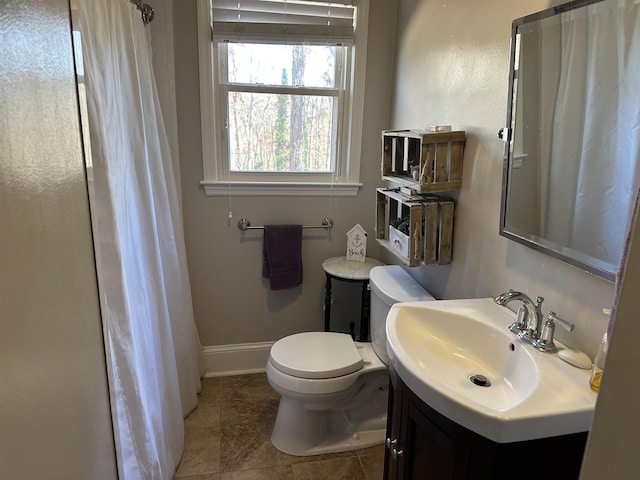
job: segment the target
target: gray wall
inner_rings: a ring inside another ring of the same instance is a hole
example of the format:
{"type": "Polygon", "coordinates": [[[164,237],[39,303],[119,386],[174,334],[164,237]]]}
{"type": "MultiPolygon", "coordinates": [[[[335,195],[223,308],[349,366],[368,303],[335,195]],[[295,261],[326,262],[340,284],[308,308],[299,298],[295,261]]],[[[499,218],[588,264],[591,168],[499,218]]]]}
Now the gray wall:
{"type": "Polygon", "coordinates": [[[578,325],[571,335],[558,328],[558,337],[570,345],[583,350],[593,356],[605,327],[606,318],[600,310],[610,306],[613,298],[613,284],[498,236],[504,143],[496,135],[498,129],[505,126],[509,67],[510,32],[512,19],[547,8],[551,2],[540,0],[521,2],[494,0],[479,2],[421,0],[400,0],[392,123],[393,128],[424,127],[431,124],[449,124],[468,133],[463,165],[463,188],[458,198],[454,228],[453,262],[451,266],[415,269],[411,272],[438,298],[457,298],[493,296],[510,288],[545,297],[544,311],[552,310],[578,325]]]}
{"type": "Polygon", "coordinates": [[[72,53],[68,1],[15,0],[2,2],[0,20],[0,201],[0,477],[26,479],[117,478],[112,432],[86,182],[81,143],[72,53]]]}
{"type": "MultiPolygon", "coordinates": [[[[378,257],[378,247],[374,239],[375,188],[382,185],[380,177],[380,131],[388,127],[391,98],[391,84],[396,1],[373,0],[370,9],[369,40],[367,59],[366,84],[357,88],[365,88],[365,114],[363,133],[361,182],[365,185],[356,197],[309,197],[305,198],[267,197],[206,197],[199,184],[202,179],[202,171],[195,0],[174,1],[174,18],[178,129],[186,242],[195,316],[202,344],[206,346],[271,341],[295,332],[323,329],[324,272],[321,267],[323,259],[344,254],[346,250],[346,232],[359,222],[369,234],[368,256],[378,257]],[[317,224],[326,216],[334,218],[335,226],[328,236],[315,229],[305,231],[303,242],[304,283],[300,288],[277,292],[271,292],[261,275],[262,234],[258,231],[241,234],[236,225],[239,218],[246,217],[255,225],[283,223],[317,224]],[[233,211],[233,219],[228,222],[227,213],[233,211]]],[[[336,311],[340,311],[340,302],[359,304],[359,290],[350,289],[350,296],[356,295],[355,303],[339,293],[341,289],[348,289],[348,284],[336,284],[336,311]]]]}

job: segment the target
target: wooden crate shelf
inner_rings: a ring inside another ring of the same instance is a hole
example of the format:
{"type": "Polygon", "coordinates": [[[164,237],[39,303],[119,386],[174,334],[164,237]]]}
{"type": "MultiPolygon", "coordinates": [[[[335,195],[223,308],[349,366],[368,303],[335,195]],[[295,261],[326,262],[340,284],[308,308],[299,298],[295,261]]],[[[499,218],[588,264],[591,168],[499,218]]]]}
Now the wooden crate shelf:
{"type": "Polygon", "coordinates": [[[382,135],[382,180],[393,182],[406,188],[415,194],[421,194],[459,190],[462,186],[462,162],[466,135],[464,131],[437,132],[427,132],[419,130],[383,130],[382,135]]]}
{"type": "Polygon", "coordinates": [[[423,195],[411,196],[404,195],[397,189],[377,188],[376,224],[376,239],[383,247],[395,255],[401,262],[410,266],[427,265],[442,265],[451,263],[454,207],[453,201],[434,196],[423,195]],[[390,225],[396,218],[408,218],[408,236],[393,229],[390,225]]]}

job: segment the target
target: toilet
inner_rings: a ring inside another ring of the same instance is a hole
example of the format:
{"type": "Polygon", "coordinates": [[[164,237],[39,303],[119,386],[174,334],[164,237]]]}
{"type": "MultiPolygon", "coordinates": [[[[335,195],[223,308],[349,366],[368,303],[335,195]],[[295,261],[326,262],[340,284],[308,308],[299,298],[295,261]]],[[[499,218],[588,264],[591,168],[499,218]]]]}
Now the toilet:
{"type": "Polygon", "coordinates": [[[371,312],[370,319],[371,343],[355,342],[348,334],[332,332],[303,332],[280,339],[272,346],[266,368],[267,380],[281,396],[278,411],[271,438],[272,444],[279,450],[290,455],[305,456],[353,450],[381,444],[385,437],[389,380],[388,365],[389,360],[386,349],[386,318],[391,306],[397,302],[436,300],[399,265],[374,267],[370,272],[371,300],[371,312]]]}

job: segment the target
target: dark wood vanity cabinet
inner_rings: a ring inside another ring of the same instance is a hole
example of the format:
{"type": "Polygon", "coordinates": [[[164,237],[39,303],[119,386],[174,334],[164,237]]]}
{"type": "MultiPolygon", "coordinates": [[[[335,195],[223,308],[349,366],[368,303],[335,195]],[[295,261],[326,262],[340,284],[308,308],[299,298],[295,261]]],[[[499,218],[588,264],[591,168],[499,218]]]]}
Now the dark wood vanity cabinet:
{"type": "Polygon", "coordinates": [[[384,480],[467,480],[560,479],[565,480],[578,479],[587,436],[586,432],[542,439],[502,444],[494,442],[446,418],[428,406],[413,393],[391,368],[384,474],[384,480]]]}

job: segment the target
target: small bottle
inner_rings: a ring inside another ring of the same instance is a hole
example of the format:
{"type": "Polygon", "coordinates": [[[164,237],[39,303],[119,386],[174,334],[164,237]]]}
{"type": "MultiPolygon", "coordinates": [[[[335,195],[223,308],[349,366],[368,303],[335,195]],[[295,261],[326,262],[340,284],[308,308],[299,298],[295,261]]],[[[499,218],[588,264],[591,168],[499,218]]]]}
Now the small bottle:
{"type": "Polygon", "coordinates": [[[606,330],[603,336],[596,356],[593,365],[590,378],[590,386],[593,391],[597,393],[600,387],[601,379],[603,373],[608,347],[608,334],[606,330]]]}

